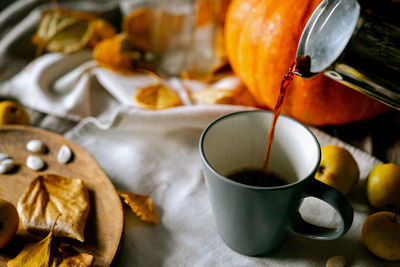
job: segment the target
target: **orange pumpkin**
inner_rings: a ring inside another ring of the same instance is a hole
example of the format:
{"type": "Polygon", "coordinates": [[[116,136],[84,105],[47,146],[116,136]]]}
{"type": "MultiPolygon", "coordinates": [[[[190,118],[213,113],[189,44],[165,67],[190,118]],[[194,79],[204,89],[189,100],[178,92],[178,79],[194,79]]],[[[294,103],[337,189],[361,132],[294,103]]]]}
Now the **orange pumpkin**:
{"type": "MultiPolygon", "coordinates": [[[[280,1],[270,0],[234,0],[230,5],[225,23],[225,37],[227,54],[232,67],[261,105],[267,108],[273,108],[278,98],[281,80],[294,60],[298,42],[305,24],[321,0],[284,0],[280,1]]],[[[308,124],[315,125],[330,125],[341,124],[368,119],[380,114],[390,108],[350,88],[336,82],[322,75],[309,79],[295,78],[293,85],[288,91],[282,109],[282,113],[288,115],[308,124]]]]}

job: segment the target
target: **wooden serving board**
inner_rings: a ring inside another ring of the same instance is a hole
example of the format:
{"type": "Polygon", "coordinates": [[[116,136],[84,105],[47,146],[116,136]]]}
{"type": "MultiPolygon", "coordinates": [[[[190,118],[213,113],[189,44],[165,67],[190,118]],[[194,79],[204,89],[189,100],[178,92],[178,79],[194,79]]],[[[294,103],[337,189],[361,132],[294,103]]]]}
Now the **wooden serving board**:
{"type": "MultiPolygon", "coordinates": [[[[109,266],[118,250],[123,229],[123,211],[121,201],[113,185],[107,176],[90,154],[80,147],[62,136],[42,129],[25,126],[7,126],[0,128],[0,152],[6,153],[15,160],[18,165],[12,172],[5,174],[0,174],[0,197],[10,201],[16,206],[19,198],[25,191],[30,182],[39,174],[47,173],[56,174],[66,177],[81,178],[89,189],[91,208],[85,230],[85,243],[70,239],[62,239],[62,241],[73,245],[77,250],[87,252],[95,257],[94,266],[109,266]],[[26,167],[25,163],[28,155],[36,153],[27,151],[25,147],[27,142],[33,139],[39,139],[47,146],[47,152],[38,154],[48,165],[43,170],[36,172],[26,167]],[[57,154],[59,149],[64,143],[73,151],[73,158],[66,164],[57,163],[57,154]]],[[[34,237],[26,233],[21,222],[16,236],[10,244],[0,250],[0,266],[5,266],[9,259],[15,257],[29,239],[34,237]]]]}

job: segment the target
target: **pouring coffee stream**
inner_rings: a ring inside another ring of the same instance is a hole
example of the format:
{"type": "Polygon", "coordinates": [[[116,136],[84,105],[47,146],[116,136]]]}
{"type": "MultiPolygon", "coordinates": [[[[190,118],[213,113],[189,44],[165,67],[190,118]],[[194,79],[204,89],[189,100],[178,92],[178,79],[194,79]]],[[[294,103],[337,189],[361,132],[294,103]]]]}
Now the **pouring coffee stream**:
{"type": "Polygon", "coordinates": [[[294,77],[297,76],[303,77],[301,76],[306,75],[310,72],[311,60],[309,56],[301,56],[296,58],[292,64],[282,80],[279,94],[278,99],[275,106],[273,110],[274,117],[270,127],[267,141],[267,145],[266,152],[264,156],[263,166],[262,169],[266,172],[268,172],[268,165],[273,138],[276,124],[281,111],[281,108],[287,91],[291,86],[293,82],[294,77]]]}
{"type": "Polygon", "coordinates": [[[267,173],[270,153],[276,123],[279,116],[286,92],[290,87],[296,75],[305,78],[310,78],[319,74],[323,74],[333,79],[367,95],[396,109],[400,109],[400,24],[395,11],[400,9],[400,1],[386,0],[380,2],[365,0],[323,0],[313,13],[303,31],[297,49],[297,57],[282,81],[279,96],[273,112],[274,118],[269,131],[267,146],[262,169],[267,173]]]}

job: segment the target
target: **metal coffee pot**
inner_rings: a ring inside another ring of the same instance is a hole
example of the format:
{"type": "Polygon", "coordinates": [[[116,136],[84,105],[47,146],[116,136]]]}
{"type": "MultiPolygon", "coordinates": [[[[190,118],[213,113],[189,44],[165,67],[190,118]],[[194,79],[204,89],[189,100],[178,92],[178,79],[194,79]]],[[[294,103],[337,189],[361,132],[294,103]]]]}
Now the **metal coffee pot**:
{"type": "Polygon", "coordinates": [[[309,56],[311,60],[310,72],[302,76],[306,78],[322,73],[333,79],[360,91],[396,109],[400,109],[400,0],[367,0],[324,0],[317,8],[310,18],[302,34],[297,50],[297,56],[309,56]]]}

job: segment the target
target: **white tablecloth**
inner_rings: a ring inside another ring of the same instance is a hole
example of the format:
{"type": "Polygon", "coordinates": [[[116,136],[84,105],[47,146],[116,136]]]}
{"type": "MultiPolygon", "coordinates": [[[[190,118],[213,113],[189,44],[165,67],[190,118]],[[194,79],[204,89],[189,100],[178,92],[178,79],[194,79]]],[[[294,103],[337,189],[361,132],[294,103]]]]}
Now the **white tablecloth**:
{"type": "MultiPolygon", "coordinates": [[[[15,98],[29,108],[62,118],[80,122],[64,135],[83,147],[100,163],[117,189],[151,195],[160,216],[160,224],[154,225],[140,221],[137,216],[129,212],[125,212],[125,225],[121,249],[115,260],[117,266],[324,266],[327,259],[336,255],[345,255],[350,266],[396,266],[396,263],[389,263],[378,259],[370,254],[361,242],[361,226],[366,217],[372,212],[366,203],[363,185],[367,174],[374,165],[380,163],[377,159],[312,127],[321,145],[338,144],[347,148],[353,155],[360,166],[361,176],[356,192],[349,196],[355,212],[353,225],[346,235],[334,241],[317,241],[289,234],[282,247],[269,255],[261,257],[249,257],[240,255],[226,247],[218,236],[213,219],[201,168],[198,146],[199,136],[206,125],[218,117],[229,112],[240,110],[246,107],[225,105],[217,106],[189,105],[161,111],[142,110],[133,106],[130,100],[136,89],[149,81],[149,77],[136,76],[126,77],[97,67],[88,72],[84,71],[94,66],[89,53],[83,52],[69,56],[58,54],[46,54],[28,65],[16,75],[0,85],[0,96],[15,98]]],[[[336,214],[328,205],[311,198],[305,201],[301,208],[302,215],[311,221],[328,225],[338,220],[336,214]]],[[[0,41],[0,54],[2,59],[12,57],[10,45],[22,28],[39,17],[34,12],[27,15],[29,22],[24,21],[0,41]]],[[[6,21],[7,15],[1,14],[0,21],[6,21]]],[[[176,83],[169,81],[182,96],[176,83]]]]}

